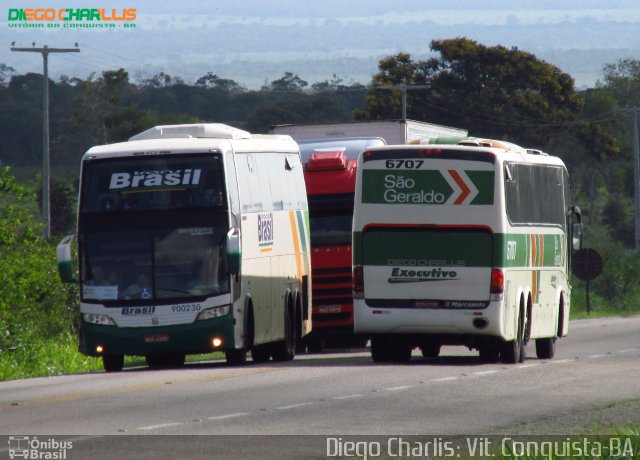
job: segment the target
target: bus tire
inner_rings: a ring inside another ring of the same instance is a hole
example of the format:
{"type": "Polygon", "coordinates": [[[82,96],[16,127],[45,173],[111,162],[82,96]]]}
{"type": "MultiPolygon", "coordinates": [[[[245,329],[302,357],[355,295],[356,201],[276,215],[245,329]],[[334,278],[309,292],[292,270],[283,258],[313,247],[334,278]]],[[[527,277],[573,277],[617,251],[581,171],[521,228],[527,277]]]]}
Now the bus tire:
{"type": "Polygon", "coordinates": [[[270,361],[271,355],[270,344],[264,344],[260,345],[254,346],[251,350],[252,359],[254,363],[264,363],[270,361]]]}
{"type": "Polygon", "coordinates": [[[550,338],[536,339],[536,354],[537,358],[542,359],[552,359],[555,354],[555,348],[556,340],[555,336],[550,338]]]}
{"type": "Polygon", "coordinates": [[[225,351],[225,358],[228,365],[242,365],[246,364],[247,351],[244,347],[240,349],[231,349],[225,351]]]}
{"type": "Polygon", "coordinates": [[[518,319],[518,325],[516,337],[514,340],[502,342],[500,352],[501,361],[506,364],[516,364],[524,361],[524,350],[525,346],[524,342],[525,326],[525,321],[524,317],[525,313],[524,308],[521,307],[518,319]]]}
{"type": "Polygon", "coordinates": [[[285,309],[284,327],[285,333],[284,340],[277,342],[273,345],[272,357],[274,361],[289,361],[294,359],[296,347],[294,317],[293,312],[290,306],[285,309]]]}
{"type": "Polygon", "coordinates": [[[371,338],[371,356],[373,361],[378,363],[389,362],[390,360],[389,350],[386,341],[378,337],[371,338]]]}
{"type": "Polygon", "coordinates": [[[103,367],[106,372],[118,372],[122,371],[124,364],[124,354],[117,354],[115,355],[103,355],[102,357],[103,367]]]}
{"type": "Polygon", "coordinates": [[[422,354],[423,358],[438,358],[439,354],[440,354],[441,346],[439,343],[427,343],[429,344],[425,344],[420,347],[422,354]]]}

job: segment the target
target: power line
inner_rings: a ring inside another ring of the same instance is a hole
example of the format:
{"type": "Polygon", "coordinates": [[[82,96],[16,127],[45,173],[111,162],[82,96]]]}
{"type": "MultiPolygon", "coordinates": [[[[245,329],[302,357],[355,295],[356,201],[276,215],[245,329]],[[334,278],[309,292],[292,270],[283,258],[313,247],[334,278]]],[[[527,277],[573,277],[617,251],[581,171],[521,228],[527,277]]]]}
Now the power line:
{"type": "Polygon", "coordinates": [[[34,52],[41,53],[43,60],[43,188],[42,192],[43,210],[43,219],[45,223],[44,238],[50,238],[51,234],[50,195],[50,162],[49,139],[49,107],[48,56],[52,53],[67,53],[80,51],[76,43],[75,48],[50,48],[46,45],[40,48],[36,47],[34,41],[31,48],[21,47],[15,47],[15,42],[12,43],[11,51],[20,52],[34,52]]]}

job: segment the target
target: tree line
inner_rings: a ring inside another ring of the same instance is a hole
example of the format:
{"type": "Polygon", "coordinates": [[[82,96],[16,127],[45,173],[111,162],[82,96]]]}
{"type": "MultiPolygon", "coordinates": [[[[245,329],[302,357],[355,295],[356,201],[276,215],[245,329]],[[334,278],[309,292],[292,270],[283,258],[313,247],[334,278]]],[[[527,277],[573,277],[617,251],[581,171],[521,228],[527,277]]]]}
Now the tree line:
{"type": "MultiPolygon", "coordinates": [[[[154,125],[202,121],[225,123],[257,133],[266,133],[271,125],[282,123],[342,122],[356,120],[400,119],[402,91],[384,88],[406,86],[407,118],[467,129],[471,135],[502,139],[560,156],[568,166],[574,195],[585,216],[587,244],[603,252],[610,267],[592,288],[621,309],[640,303],[640,288],[635,287],[635,274],[640,268],[635,261],[634,186],[629,107],[640,106],[640,62],[629,58],[605,65],[601,81],[591,89],[577,90],[571,75],[525,51],[501,46],[487,46],[465,38],[437,40],[430,43],[431,58],[416,61],[410,54],[400,53],[380,59],[377,73],[365,84],[344,85],[339,77],[311,84],[291,71],[253,91],[210,71],[189,85],[179,77],[161,73],[134,84],[125,69],[111,70],[84,79],[65,77],[50,82],[51,155],[53,170],[61,177],[53,180],[52,227],[59,234],[72,230],[75,189],[80,157],[90,146],[121,141],[154,125]]],[[[30,73],[23,75],[0,63],[0,137],[0,161],[5,165],[38,171],[41,165],[42,75],[30,73]]]]}

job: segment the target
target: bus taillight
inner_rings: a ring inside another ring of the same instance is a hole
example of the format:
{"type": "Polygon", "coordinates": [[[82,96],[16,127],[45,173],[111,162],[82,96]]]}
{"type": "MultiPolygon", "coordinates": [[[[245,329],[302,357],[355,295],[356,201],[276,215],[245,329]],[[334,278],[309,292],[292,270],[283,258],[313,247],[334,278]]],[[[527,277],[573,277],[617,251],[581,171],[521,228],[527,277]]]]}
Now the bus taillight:
{"type": "Polygon", "coordinates": [[[493,268],[491,274],[491,279],[490,294],[503,294],[504,290],[504,274],[503,270],[497,268],[493,268]]]}
{"type": "Polygon", "coordinates": [[[354,298],[363,298],[364,293],[363,266],[355,266],[353,269],[353,273],[352,282],[354,298]]]}

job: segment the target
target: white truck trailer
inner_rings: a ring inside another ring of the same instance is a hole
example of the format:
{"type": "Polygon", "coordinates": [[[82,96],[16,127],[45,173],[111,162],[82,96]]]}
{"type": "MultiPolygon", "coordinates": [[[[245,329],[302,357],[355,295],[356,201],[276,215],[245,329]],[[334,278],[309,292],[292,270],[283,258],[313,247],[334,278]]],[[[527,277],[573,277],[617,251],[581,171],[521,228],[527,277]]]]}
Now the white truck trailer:
{"type": "Polygon", "coordinates": [[[464,137],[468,135],[467,130],[423,122],[405,119],[383,120],[356,122],[309,124],[287,124],[273,125],[270,129],[270,134],[283,134],[290,135],[296,142],[322,139],[355,138],[369,137],[373,136],[383,138],[387,144],[405,144],[422,139],[440,137],[464,137]]]}

